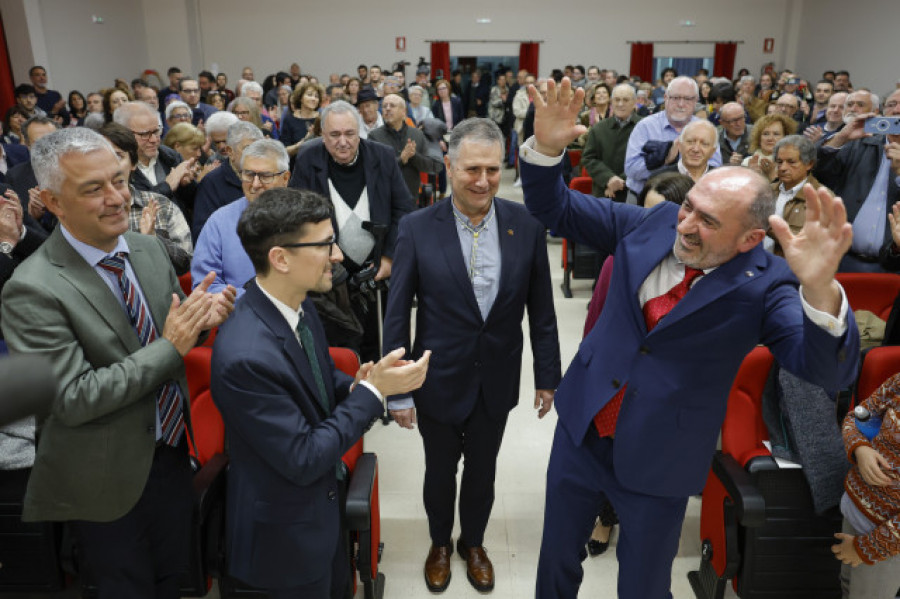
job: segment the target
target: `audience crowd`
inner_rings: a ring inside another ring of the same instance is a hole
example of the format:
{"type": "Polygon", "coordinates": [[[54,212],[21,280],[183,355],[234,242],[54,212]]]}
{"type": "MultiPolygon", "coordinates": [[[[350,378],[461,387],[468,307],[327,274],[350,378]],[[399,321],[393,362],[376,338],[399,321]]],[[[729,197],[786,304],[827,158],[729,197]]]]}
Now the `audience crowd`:
{"type": "MultiPolygon", "coordinates": [[[[353,346],[366,362],[380,360],[380,294],[388,290],[398,246],[409,249],[415,242],[403,238],[403,218],[434,200],[471,193],[484,175],[488,192],[495,193],[502,168],[514,169],[519,187],[519,147],[534,136],[540,107],[568,79],[580,102],[571,126],[580,132],[566,148],[581,155],[571,175],[591,177],[592,195],[656,210],[657,203],[683,203],[690,189],[724,166],[758,172],[775,198],[774,209],[795,235],[804,230],[810,199],[829,192],[842,199],[853,242],[840,260],[839,272],[900,273],[900,134],[870,133],[865,124],[874,117],[900,117],[900,80],[894,90],[870,89],[844,71],[826,71],[819,77],[768,67],[756,77],[744,69],[736,80],[666,68],[655,83],[595,66],[569,65],[548,74],[501,68],[435,78],[423,60],[409,86],[404,66],[361,65],[350,74],[316,77],[295,64],[258,82],[250,66],[232,86],[227,75],[203,70],[194,75],[172,66],[158,86],[139,78],[96,90],[51,90],[46,68],[34,65],[3,119],[0,157],[0,290],[34,253],[53,263],[59,252],[55,229],[67,235],[94,226],[69,208],[96,192],[65,186],[86,183],[71,173],[55,175],[45,157],[64,129],[95,130],[101,138],[70,137],[96,153],[109,146],[126,178],[96,183],[114,185],[126,200],[128,243],[156,258],[167,256],[175,275],[190,278],[196,291],[183,305],[210,311],[207,321],[192,324],[192,337],[222,321],[248,289],[258,302],[260,289],[246,285],[269,271],[242,244],[247,219],[265,212],[253,205],[279,188],[303,189],[329,198],[334,237],[305,245],[328,246],[331,284],[308,286],[329,344],[353,346]],[[452,131],[470,118],[484,119],[500,151],[496,169],[472,148],[468,124],[455,138],[452,131]]],[[[898,483],[897,381],[864,404],[885,413],[882,435],[894,438],[870,443],[845,422],[844,435],[852,467],[841,508],[847,520],[834,552],[845,564],[862,567],[844,572],[847,585],[897,589],[900,570],[900,493],[898,483]],[[880,565],[875,584],[865,572],[880,565]]],[[[33,419],[0,428],[0,472],[32,468],[37,424],[33,419]]],[[[29,351],[21,324],[6,320],[35,312],[3,292],[3,327],[14,351],[29,351]]],[[[618,520],[610,503],[596,505],[596,526],[586,546],[591,556],[604,552],[618,520]]],[[[446,212],[473,236],[462,247],[473,256],[469,277],[478,293],[480,265],[474,263],[479,237],[493,218],[467,220],[467,212],[446,212]]],[[[119,408],[111,407],[75,415],[55,412],[45,438],[49,445],[62,426],[74,428],[119,408]]],[[[449,584],[449,571],[435,570],[437,561],[450,559],[444,521],[441,554],[425,565],[428,588],[437,593],[449,584]]],[[[484,552],[469,560],[470,581],[480,592],[493,589],[493,572],[484,552]]],[[[412,302],[412,280],[428,289],[427,277],[403,263],[397,280],[412,302]]],[[[589,331],[603,304],[613,272],[610,259],[592,304],[589,331]]],[[[60,519],[102,519],[112,514],[42,511],[32,506],[35,514],[63,514],[60,519]]],[[[771,231],[759,241],[770,254],[786,255],[778,237],[771,231]]],[[[468,556],[476,554],[487,518],[480,530],[457,548],[468,556]]],[[[168,371],[154,374],[155,384],[178,382],[168,355],[168,371]]],[[[544,414],[554,399],[552,388],[536,404],[544,414]]],[[[101,222],[109,214],[94,204],[85,213],[101,222]]],[[[431,438],[453,434],[430,424],[431,438]]],[[[88,527],[81,528],[82,538],[103,538],[88,527]]],[[[158,320],[160,336],[175,335],[158,320]]],[[[84,352],[84,371],[95,369],[84,352]]],[[[436,351],[433,368],[445,367],[436,351]]],[[[186,344],[175,336],[179,354],[186,344]]],[[[496,294],[498,282],[484,284],[496,294]]]]}

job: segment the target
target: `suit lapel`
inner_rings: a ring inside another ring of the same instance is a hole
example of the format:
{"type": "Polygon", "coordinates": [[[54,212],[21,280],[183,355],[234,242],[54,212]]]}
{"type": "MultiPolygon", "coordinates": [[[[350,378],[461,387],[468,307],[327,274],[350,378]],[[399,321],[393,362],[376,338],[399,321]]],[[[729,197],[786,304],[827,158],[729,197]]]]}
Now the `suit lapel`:
{"type": "Polygon", "coordinates": [[[281,341],[283,350],[288,360],[296,370],[305,389],[310,402],[322,418],[326,417],[320,403],[316,398],[318,394],[318,389],[307,356],[284,317],[272,303],[260,290],[255,281],[251,280],[247,287],[247,291],[241,301],[249,303],[259,318],[273,333],[281,341]]]}
{"type": "Polygon", "coordinates": [[[761,244],[752,251],[739,254],[713,271],[697,280],[685,296],[659,324],[651,334],[655,333],[696,312],[728,293],[760,276],[765,265],[764,253],[761,244]]]}
{"type": "Polygon", "coordinates": [[[438,244],[442,251],[452,278],[461,291],[466,303],[481,320],[481,315],[467,271],[465,262],[463,258],[458,234],[456,229],[457,225],[452,209],[452,198],[448,198],[438,205],[436,212],[436,224],[438,244]]]}
{"type": "Polygon", "coordinates": [[[50,261],[59,268],[59,276],[68,282],[73,288],[74,292],[84,297],[97,314],[119,338],[129,353],[139,350],[141,345],[136,333],[126,313],[112,292],[100,276],[65,239],[57,226],[46,242],[48,248],[48,256],[50,261]]]}

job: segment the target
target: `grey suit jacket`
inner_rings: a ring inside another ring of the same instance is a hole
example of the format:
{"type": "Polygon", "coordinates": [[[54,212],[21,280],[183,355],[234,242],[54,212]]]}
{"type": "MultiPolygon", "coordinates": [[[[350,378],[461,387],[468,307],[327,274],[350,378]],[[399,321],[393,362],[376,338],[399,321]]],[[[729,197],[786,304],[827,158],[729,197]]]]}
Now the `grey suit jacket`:
{"type": "MultiPolygon", "coordinates": [[[[70,245],[57,227],[40,249],[19,266],[3,290],[0,306],[4,333],[12,354],[39,354],[48,357],[61,387],[41,431],[36,458],[26,494],[23,520],[67,520],[112,521],[126,514],[137,503],[147,479],[155,447],[156,390],[165,381],[175,379],[181,384],[183,398],[188,399],[183,360],[172,344],[161,337],[143,348],[124,310],[102,279],[70,245]]],[[[162,244],[154,237],[125,232],[132,265],[159,331],[163,328],[173,292],[183,296],[162,244]]]]}

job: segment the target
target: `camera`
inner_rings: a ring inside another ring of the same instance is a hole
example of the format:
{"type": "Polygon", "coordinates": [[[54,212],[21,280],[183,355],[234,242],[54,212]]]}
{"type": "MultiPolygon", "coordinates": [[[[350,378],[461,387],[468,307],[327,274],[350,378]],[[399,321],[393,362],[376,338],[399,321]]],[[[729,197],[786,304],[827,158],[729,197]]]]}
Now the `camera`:
{"type": "Polygon", "coordinates": [[[872,117],[866,120],[864,127],[865,133],[892,135],[900,135],[900,117],[894,116],[889,117],[872,117]]]}

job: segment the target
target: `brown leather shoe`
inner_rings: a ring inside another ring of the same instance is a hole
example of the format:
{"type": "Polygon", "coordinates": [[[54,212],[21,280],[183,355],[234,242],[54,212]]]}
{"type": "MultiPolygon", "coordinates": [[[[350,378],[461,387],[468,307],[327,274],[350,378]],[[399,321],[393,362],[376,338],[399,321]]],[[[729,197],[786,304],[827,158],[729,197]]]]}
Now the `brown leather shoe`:
{"type": "Polygon", "coordinates": [[[425,563],[424,569],[424,573],[426,585],[429,591],[437,593],[445,590],[449,584],[451,576],[450,565],[450,558],[453,552],[453,545],[443,546],[438,546],[432,545],[425,563]]]}
{"type": "Polygon", "coordinates": [[[494,586],[494,574],[492,564],[483,546],[467,548],[460,538],[457,544],[457,550],[461,558],[465,559],[467,563],[467,577],[469,581],[476,590],[480,592],[489,592],[493,590],[494,586]]]}

